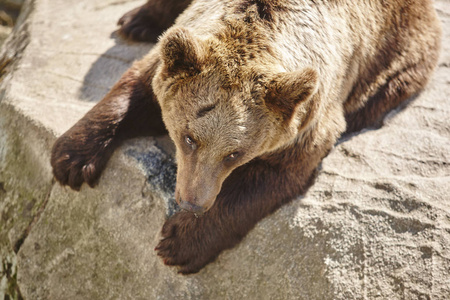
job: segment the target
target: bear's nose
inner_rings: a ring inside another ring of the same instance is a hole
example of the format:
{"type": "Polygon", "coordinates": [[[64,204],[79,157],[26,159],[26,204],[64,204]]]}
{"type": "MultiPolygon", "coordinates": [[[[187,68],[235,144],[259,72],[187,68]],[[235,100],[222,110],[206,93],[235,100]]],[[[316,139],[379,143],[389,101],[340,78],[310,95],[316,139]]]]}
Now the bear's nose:
{"type": "Polygon", "coordinates": [[[199,215],[203,214],[205,210],[206,209],[201,206],[199,206],[186,201],[184,201],[180,199],[180,203],[179,204],[182,209],[185,210],[192,212],[199,215]]]}

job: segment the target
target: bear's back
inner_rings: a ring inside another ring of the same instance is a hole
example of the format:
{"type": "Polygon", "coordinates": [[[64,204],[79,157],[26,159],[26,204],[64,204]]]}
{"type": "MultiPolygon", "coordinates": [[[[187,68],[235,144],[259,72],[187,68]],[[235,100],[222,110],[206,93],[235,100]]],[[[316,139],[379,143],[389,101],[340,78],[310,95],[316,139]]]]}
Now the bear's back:
{"type": "MultiPolygon", "coordinates": [[[[430,31],[438,35],[439,27],[436,14],[429,0],[386,0],[382,1],[366,0],[356,1],[348,0],[320,1],[298,0],[237,0],[233,1],[219,0],[196,0],[177,18],[175,25],[187,28],[196,36],[204,40],[216,35],[218,31],[223,30],[225,21],[232,20],[243,23],[250,22],[258,25],[251,27],[267,37],[266,43],[277,60],[278,71],[293,71],[312,66],[318,72],[320,79],[319,89],[324,97],[344,102],[358,82],[365,81],[368,73],[378,74],[395,62],[395,56],[404,51],[412,53],[424,51],[422,44],[426,44],[430,31]]],[[[398,64],[408,64],[403,61],[398,64]]]]}

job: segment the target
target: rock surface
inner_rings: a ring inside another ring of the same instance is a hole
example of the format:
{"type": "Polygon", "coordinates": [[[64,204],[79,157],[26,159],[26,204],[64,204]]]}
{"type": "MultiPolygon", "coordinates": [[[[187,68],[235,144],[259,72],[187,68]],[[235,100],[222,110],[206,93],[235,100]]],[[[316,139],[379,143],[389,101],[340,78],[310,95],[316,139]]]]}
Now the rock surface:
{"type": "Polygon", "coordinates": [[[53,183],[49,161],[50,148],[56,138],[70,127],[102,97],[134,60],[143,56],[153,45],[125,43],[114,35],[116,20],[125,12],[139,5],[142,1],[90,0],[28,0],[17,25],[0,53],[0,217],[0,296],[29,299],[383,299],[448,299],[450,292],[450,102],[450,0],[437,0],[436,6],[443,22],[444,42],[440,64],[428,88],[402,110],[391,113],[380,130],[369,130],[343,138],[322,164],[315,183],[306,194],[262,221],[236,248],[225,252],[214,262],[197,274],[188,276],[177,275],[176,270],[163,265],[154,252],[165,217],[173,211],[174,164],[172,159],[173,149],[168,139],[139,139],[128,142],[116,152],[95,190],[85,187],[77,193],[53,183]]]}

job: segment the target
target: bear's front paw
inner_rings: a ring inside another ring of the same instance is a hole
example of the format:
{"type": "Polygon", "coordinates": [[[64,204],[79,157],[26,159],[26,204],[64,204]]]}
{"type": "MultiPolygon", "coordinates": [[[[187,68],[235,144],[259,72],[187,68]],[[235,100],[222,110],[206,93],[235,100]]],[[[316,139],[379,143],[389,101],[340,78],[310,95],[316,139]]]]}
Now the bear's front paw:
{"type": "Polygon", "coordinates": [[[86,140],[75,140],[70,138],[70,133],[67,137],[66,133],[58,139],[53,146],[51,158],[51,164],[53,168],[53,173],[57,181],[58,181],[63,185],[67,185],[75,190],[79,190],[84,181],[90,186],[94,187],[106,162],[107,158],[105,147],[85,144],[86,140]]]}
{"type": "Polygon", "coordinates": [[[162,229],[162,239],[155,249],[166,265],[172,265],[180,267],[178,273],[185,274],[196,273],[207,264],[215,259],[220,252],[220,246],[215,242],[217,239],[216,232],[205,225],[207,215],[196,217],[192,212],[181,212],[176,214],[168,220],[167,220],[162,229]]]}
{"type": "Polygon", "coordinates": [[[134,9],[130,11],[124,15],[119,19],[118,24],[120,26],[119,33],[124,37],[131,40],[147,42],[157,42],[157,37],[164,31],[160,29],[155,22],[148,7],[145,5],[134,9]]]}

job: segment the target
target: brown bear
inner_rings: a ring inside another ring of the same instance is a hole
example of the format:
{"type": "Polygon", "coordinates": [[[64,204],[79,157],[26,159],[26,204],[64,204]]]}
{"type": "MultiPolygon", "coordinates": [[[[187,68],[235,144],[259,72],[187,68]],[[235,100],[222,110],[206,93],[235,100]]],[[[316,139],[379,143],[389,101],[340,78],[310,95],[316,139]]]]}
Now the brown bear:
{"type": "Polygon", "coordinates": [[[135,136],[169,134],[176,146],[177,165],[176,199],[183,210],[168,219],[162,229],[162,239],[156,249],[166,265],[177,265],[181,273],[194,273],[216,258],[221,251],[237,244],[258,221],[304,192],[311,183],[315,169],[344,132],[355,132],[367,126],[379,126],[386,113],[423,88],[436,65],[440,47],[440,25],[430,0],[365,0],[361,1],[265,0],[198,0],[194,1],[150,0],[147,4],[127,14],[119,21],[121,34],[129,38],[151,41],[166,27],[175,22],[144,59],[135,63],[104,98],[76,124],[57,140],[53,148],[51,161],[56,179],[62,184],[77,190],[85,182],[91,186],[95,185],[112,152],[124,140],[135,136]]]}

